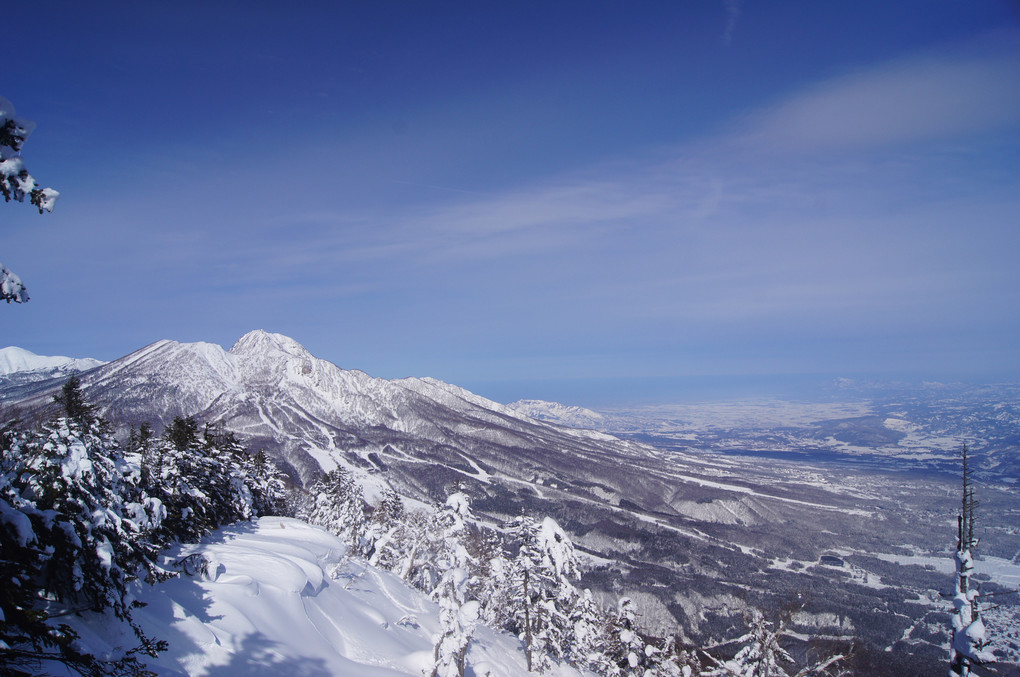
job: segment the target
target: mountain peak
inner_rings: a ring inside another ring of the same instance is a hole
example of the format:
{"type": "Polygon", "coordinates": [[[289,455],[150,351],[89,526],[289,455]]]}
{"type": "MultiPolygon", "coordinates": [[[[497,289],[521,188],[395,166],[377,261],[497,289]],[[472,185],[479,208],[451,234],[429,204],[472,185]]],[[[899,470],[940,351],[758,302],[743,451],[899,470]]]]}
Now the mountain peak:
{"type": "Polygon", "coordinates": [[[238,340],[228,352],[234,355],[264,354],[268,353],[281,352],[294,356],[303,357],[309,356],[308,351],[299,343],[290,337],[257,329],[247,333],[238,340]]]}

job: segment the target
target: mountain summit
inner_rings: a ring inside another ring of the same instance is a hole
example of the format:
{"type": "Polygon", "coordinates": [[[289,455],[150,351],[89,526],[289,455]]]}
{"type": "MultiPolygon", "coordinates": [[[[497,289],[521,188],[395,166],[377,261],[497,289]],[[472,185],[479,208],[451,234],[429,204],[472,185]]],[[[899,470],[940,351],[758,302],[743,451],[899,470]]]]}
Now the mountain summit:
{"type": "Polygon", "coordinates": [[[272,358],[285,356],[312,359],[311,355],[300,343],[289,337],[280,334],[272,333],[260,329],[249,332],[240,338],[228,351],[231,355],[248,357],[259,356],[272,358]]]}

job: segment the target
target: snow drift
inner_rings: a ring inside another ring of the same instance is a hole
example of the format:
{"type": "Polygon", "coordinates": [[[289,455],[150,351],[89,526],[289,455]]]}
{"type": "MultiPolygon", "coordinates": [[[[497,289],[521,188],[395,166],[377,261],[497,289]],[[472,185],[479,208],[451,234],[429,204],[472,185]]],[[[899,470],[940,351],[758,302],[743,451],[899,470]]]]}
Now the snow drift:
{"type": "MultiPolygon", "coordinates": [[[[146,606],[135,613],[135,619],[146,634],[169,641],[169,650],[146,663],[158,676],[265,677],[281,675],[367,677],[430,674],[435,640],[439,632],[438,606],[407,586],[396,576],[347,557],[345,546],[334,535],[296,519],[267,517],[217,530],[198,545],[179,546],[169,554],[176,559],[197,555],[207,562],[201,571],[153,586],[141,586],[138,597],[146,606]]],[[[477,676],[507,677],[527,674],[519,640],[479,626],[467,655],[468,668],[477,676]]],[[[76,620],[76,628],[97,656],[117,652],[118,647],[133,645],[133,635],[106,615],[92,615],[76,620]]],[[[578,674],[564,667],[563,674],[578,674]]]]}

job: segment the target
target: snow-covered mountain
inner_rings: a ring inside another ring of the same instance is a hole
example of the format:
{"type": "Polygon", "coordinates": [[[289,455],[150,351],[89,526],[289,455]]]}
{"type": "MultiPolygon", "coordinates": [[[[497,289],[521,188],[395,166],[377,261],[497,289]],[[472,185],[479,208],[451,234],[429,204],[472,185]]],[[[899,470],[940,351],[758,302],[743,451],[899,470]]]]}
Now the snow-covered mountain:
{"type": "Polygon", "coordinates": [[[60,356],[40,356],[22,348],[12,346],[0,349],[0,378],[5,377],[8,382],[23,382],[38,381],[56,377],[66,377],[73,373],[82,372],[101,366],[104,362],[90,358],[78,359],[60,356]]]}
{"type": "MultiPolygon", "coordinates": [[[[139,585],[138,600],[145,605],[134,612],[134,619],[148,636],[167,640],[170,648],[156,658],[141,657],[149,670],[162,677],[181,677],[200,674],[239,677],[279,675],[369,677],[429,674],[433,665],[434,636],[440,632],[438,606],[391,574],[346,557],[346,547],[331,533],[297,520],[267,516],[254,523],[242,523],[216,531],[199,544],[178,547],[167,556],[199,555],[209,563],[205,573],[184,576],[152,586],[139,585]]],[[[467,663],[476,675],[507,677],[528,675],[518,639],[480,625],[468,650],[467,663]]],[[[107,615],[87,614],[70,618],[86,645],[98,656],[137,642],[128,626],[107,615]]],[[[561,666],[557,675],[578,675],[575,671],[561,666]]]]}
{"type": "MultiPolygon", "coordinates": [[[[201,422],[222,422],[254,449],[264,448],[305,484],[339,464],[351,469],[372,498],[372,487],[391,486],[404,497],[433,504],[443,501],[456,481],[471,496],[474,513],[485,522],[502,522],[522,513],[554,516],[594,565],[581,582],[612,600],[624,593],[638,601],[644,626],[662,634],[679,630],[693,641],[730,634],[748,600],[761,607],[777,609],[805,591],[825,591],[810,596],[811,614],[833,614],[844,628],[854,627],[879,661],[892,661],[904,651],[919,671],[888,674],[920,674],[942,659],[935,643],[890,642],[925,617],[927,610],[913,605],[921,579],[924,590],[940,588],[935,575],[888,563],[874,554],[900,552],[908,546],[932,554],[944,545],[946,520],[919,525],[916,514],[952,514],[956,480],[924,477],[923,490],[903,489],[904,478],[857,474],[844,468],[800,465],[753,454],[756,447],[734,438],[747,455],[739,456],[650,445],[536,419],[526,412],[565,421],[587,414],[551,405],[505,406],[432,378],[384,380],[316,358],[292,338],[254,330],[227,351],[215,344],[160,341],[81,375],[86,397],[121,428],[147,420],[157,428],[179,415],[194,415],[201,422]],[[853,565],[838,569],[820,564],[820,555],[833,553],[853,565]],[[874,609],[885,609],[882,623],[875,623],[874,609]]],[[[0,387],[2,404],[28,410],[50,406],[63,378],[35,383],[0,387]]],[[[983,498],[992,511],[1016,499],[996,494],[989,488],[983,498]]],[[[994,533],[982,543],[997,548],[994,533]]],[[[1002,534],[1002,552],[1010,545],[1002,534]]]]}
{"type": "Polygon", "coordinates": [[[598,430],[604,427],[606,419],[604,415],[589,409],[577,406],[565,405],[560,403],[533,399],[521,399],[506,406],[535,419],[575,428],[598,430]]]}
{"type": "MultiPolygon", "coordinates": [[[[657,453],[650,447],[596,433],[548,424],[449,384],[431,378],[379,379],[314,357],[292,338],[253,330],[227,351],[214,344],[160,341],[92,371],[81,377],[88,397],[120,424],[134,424],[147,420],[158,428],[179,415],[193,415],[204,421],[220,421],[254,447],[264,447],[286,464],[297,481],[306,482],[342,463],[366,476],[387,472],[387,480],[408,497],[436,499],[454,481],[467,478],[483,482],[494,472],[531,483],[553,482],[565,475],[578,482],[585,477],[584,465],[631,458],[635,461],[657,453]]],[[[58,386],[55,382],[46,391],[39,388],[10,392],[6,398],[26,406],[44,406],[58,386]]]]}

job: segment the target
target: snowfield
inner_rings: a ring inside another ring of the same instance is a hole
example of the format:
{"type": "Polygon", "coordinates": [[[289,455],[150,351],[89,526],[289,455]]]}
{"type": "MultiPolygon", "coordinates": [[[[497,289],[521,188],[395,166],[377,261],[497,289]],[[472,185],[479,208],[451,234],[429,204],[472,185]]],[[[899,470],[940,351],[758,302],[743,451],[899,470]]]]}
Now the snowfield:
{"type": "MultiPolygon", "coordinates": [[[[147,605],[135,612],[135,619],[146,634],[169,642],[169,650],[148,661],[148,667],[161,676],[269,677],[278,675],[369,677],[430,674],[433,664],[433,646],[439,631],[438,606],[393,575],[347,557],[345,545],[325,530],[291,518],[267,517],[218,530],[197,545],[182,546],[169,553],[174,559],[201,554],[208,562],[204,572],[141,588],[139,599],[147,605]]],[[[475,675],[498,677],[528,674],[519,640],[480,625],[468,653],[468,663],[475,675]]],[[[84,641],[100,656],[135,643],[130,631],[103,614],[73,620],[84,641]]],[[[556,674],[577,675],[572,669],[564,668],[556,674]]]]}

